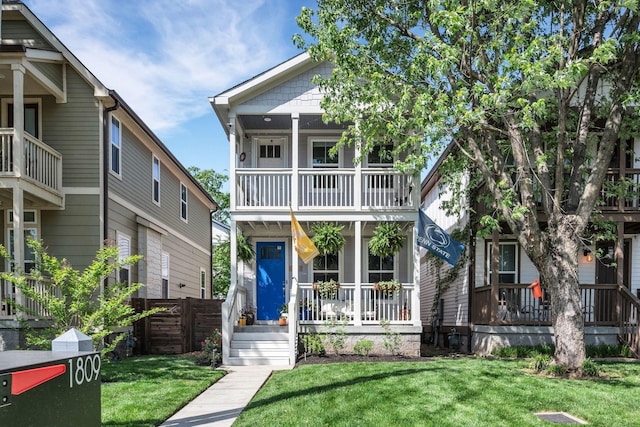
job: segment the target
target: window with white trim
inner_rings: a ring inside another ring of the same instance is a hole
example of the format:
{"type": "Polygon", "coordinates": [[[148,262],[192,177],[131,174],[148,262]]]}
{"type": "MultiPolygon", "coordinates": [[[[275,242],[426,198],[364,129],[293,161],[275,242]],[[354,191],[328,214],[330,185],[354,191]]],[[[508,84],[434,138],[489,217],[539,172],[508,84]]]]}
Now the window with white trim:
{"type": "MultiPolygon", "coordinates": [[[[131,246],[131,238],[125,234],[117,232],[117,236],[118,254],[118,259],[121,264],[126,258],[128,258],[131,254],[130,250],[131,246]]],[[[118,282],[123,283],[130,284],[130,264],[122,264],[118,272],[118,282]]]]}
{"type": "Polygon", "coordinates": [[[382,281],[387,281],[395,279],[395,264],[394,262],[395,258],[393,254],[384,258],[369,252],[368,255],[367,269],[368,283],[376,283],[382,281]]]}
{"type": "MultiPolygon", "coordinates": [[[[499,283],[505,283],[507,284],[518,283],[518,247],[516,242],[501,242],[499,245],[499,283]]],[[[492,265],[491,259],[492,249],[492,243],[488,241],[487,250],[487,268],[488,274],[487,279],[487,283],[491,283],[492,265]]]]}
{"type": "MultiPolygon", "coordinates": [[[[340,157],[339,153],[332,157],[330,151],[338,142],[334,140],[311,140],[311,164],[313,168],[323,169],[338,168],[340,167],[340,157]]],[[[338,184],[338,177],[332,173],[327,173],[325,174],[319,173],[313,175],[313,188],[320,189],[335,189],[338,184]]]]}
{"type": "Polygon", "coordinates": [[[152,157],[152,196],[153,202],[159,205],[160,203],[160,161],[154,154],[152,157]]]}
{"type": "Polygon", "coordinates": [[[200,270],[200,296],[202,299],[206,299],[206,271],[203,267],[200,270]]]}
{"type": "Polygon", "coordinates": [[[162,287],[162,298],[165,299],[169,298],[169,263],[170,261],[169,254],[165,253],[161,253],[161,265],[162,287]]]}
{"type": "Polygon", "coordinates": [[[187,187],[183,184],[181,182],[180,187],[180,192],[181,210],[180,214],[182,220],[187,221],[188,217],[188,192],[187,187]]]}
{"type": "Polygon", "coordinates": [[[324,255],[318,255],[313,260],[313,282],[322,281],[328,281],[332,279],[335,281],[339,281],[339,255],[335,254],[328,254],[324,255]]]}
{"type": "Polygon", "coordinates": [[[111,116],[110,137],[110,144],[111,148],[110,155],[110,168],[112,172],[119,176],[121,175],[121,161],[122,157],[121,134],[121,123],[115,116],[111,116]]]}

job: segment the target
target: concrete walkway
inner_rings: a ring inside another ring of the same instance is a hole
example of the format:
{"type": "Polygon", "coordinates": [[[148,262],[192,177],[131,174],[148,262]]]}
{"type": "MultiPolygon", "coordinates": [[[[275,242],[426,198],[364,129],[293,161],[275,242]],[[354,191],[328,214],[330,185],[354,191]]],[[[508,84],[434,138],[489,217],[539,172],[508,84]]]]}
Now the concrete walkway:
{"type": "Polygon", "coordinates": [[[227,371],[226,375],[163,423],[160,427],[211,426],[219,427],[232,426],[235,420],[256,393],[266,381],[274,370],[290,369],[293,367],[287,366],[225,366],[218,368],[227,371]]]}

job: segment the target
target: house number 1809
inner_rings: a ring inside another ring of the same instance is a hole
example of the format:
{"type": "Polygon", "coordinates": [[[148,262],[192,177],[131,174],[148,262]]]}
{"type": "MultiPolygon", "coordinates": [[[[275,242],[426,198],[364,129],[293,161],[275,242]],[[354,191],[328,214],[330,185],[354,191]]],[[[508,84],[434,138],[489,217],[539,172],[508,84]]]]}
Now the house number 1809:
{"type": "Polygon", "coordinates": [[[89,382],[98,380],[100,376],[101,360],[99,354],[76,358],[74,367],[74,359],[68,359],[69,367],[69,374],[70,388],[73,388],[74,384],[79,385],[83,384],[85,382],[89,382]]]}

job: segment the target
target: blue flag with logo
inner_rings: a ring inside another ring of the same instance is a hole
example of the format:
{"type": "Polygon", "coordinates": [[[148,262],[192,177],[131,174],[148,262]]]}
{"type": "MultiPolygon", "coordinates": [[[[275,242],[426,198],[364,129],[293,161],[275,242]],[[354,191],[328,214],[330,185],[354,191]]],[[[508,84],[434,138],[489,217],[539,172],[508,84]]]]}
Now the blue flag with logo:
{"type": "Polygon", "coordinates": [[[464,249],[464,245],[451,238],[452,237],[436,224],[426,215],[422,209],[419,209],[419,221],[417,241],[416,244],[430,251],[451,265],[455,265],[464,249]]]}

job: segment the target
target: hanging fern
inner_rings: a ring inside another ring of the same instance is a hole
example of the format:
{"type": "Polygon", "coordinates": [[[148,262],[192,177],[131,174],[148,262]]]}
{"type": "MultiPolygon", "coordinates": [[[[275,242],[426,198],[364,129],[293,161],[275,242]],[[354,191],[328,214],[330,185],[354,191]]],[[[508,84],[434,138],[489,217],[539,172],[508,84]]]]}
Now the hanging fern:
{"type": "Polygon", "coordinates": [[[253,247],[247,239],[242,233],[237,233],[237,258],[245,262],[249,262],[253,260],[255,256],[255,251],[253,247]]]}
{"type": "Polygon", "coordinates": [[[323,222],[312,225],[312,230],[314,235],[311,239],[321,255],[332,254],[338,254],[344,245],[346,241],[345,237],[342,234],[342,230],[344,229],[344,225],[340,225],[327,222],[323,222]]]}
{"type": "Polygon", "coordinates": [[[371,253],[382,258],[385,258],[398,252],[403,247],[405,240],[405,236],[400,225],[394,222],[382,222],[374,229],[374,235],[369,242],[369,246],[371,253]]]}

